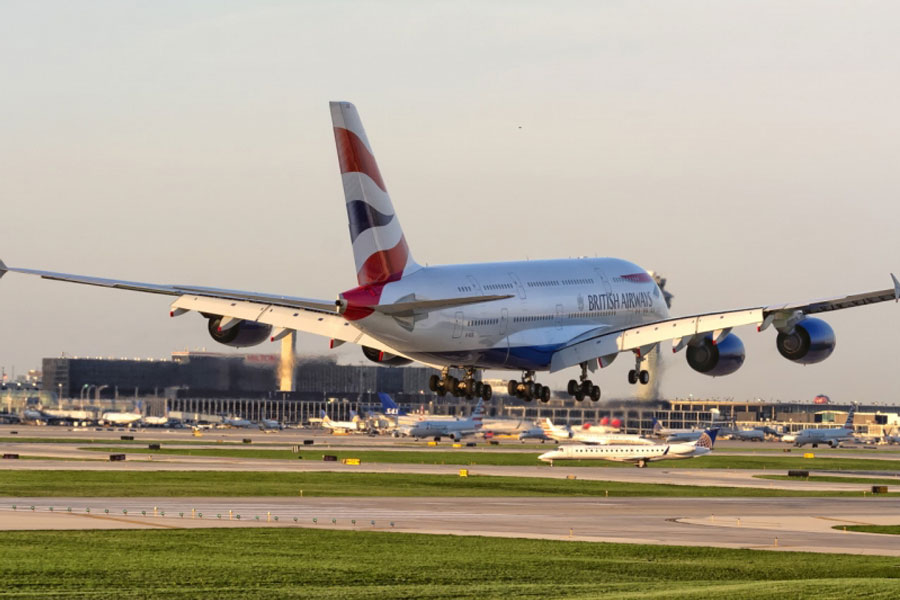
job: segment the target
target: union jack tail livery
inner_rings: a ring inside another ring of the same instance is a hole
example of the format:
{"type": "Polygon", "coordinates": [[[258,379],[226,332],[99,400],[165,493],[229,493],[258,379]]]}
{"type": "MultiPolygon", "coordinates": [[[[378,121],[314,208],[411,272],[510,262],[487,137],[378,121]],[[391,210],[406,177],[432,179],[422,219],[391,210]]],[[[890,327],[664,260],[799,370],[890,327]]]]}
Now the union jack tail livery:
{"type": "Polygon", "coordinates": [[[418,268],[410,253],[404,235],[355,106],[346,102],[330,102],[336,145],[349,222],[349,228],[356,266],[358,282],[361,286],[386,283],[399,280],[404,273],[418,268]]]}

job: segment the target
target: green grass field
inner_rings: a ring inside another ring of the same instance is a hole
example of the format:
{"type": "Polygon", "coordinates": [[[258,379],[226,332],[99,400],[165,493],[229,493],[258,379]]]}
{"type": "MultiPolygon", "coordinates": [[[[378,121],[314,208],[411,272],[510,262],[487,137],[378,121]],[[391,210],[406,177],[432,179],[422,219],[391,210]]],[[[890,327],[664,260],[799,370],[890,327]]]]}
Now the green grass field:
{"type": "Polygon", "coordinates": [[[883,534],[900,535],[900,525],[881,526],[873,525],[853,525],[841,526],[837,525],[832,528],[834,529],[858,532],[874,533],[883,534]]]}
{"type": "Polygon", "coordinates": [[[900,571],[895,557],[788,553],[694,547],[671,547],[494,538],[435,536],[391,533],[290,529],[203,529],[160,531],[0,532],[0,598],[34,599],[76,597],[89,600],[141,598],[180,599],[197,598],[274,600],[280,598],[352,599],[401,599],[502,598],[506,600],[547,598],[666,599],[728,598],[734,600],[765,598],[812,598],[819,600],[858,598],[893,600],[900,596],[900,571]]]}
{"type": "Polygon", "coordinates": [[[756,477],[760,479],[791,481],[807,481],[818,482],[841,483],[849,483],[879,485],[893,485],[900,486],[900,479],[896,478],[875,478],[842,476],[828,476],[812,475],[808,477],[791,477],[784,475],[757,475],[756,477]]]}
{"type": "Polygon", "coordinates": [[[480,496],[484,497],[537,496],[596,496],[765,497],[860,496],[861,492],[828,492],[701,486],[692,486],[539,478],[439,475],[372,473],[315,472],[131,471],[57,471],[0,471],[0,497],[140,497],[144,496],[177,497],[201,496],[210,497],[239,496],[299,496],[302,489],[304,496],[480,496]]]}

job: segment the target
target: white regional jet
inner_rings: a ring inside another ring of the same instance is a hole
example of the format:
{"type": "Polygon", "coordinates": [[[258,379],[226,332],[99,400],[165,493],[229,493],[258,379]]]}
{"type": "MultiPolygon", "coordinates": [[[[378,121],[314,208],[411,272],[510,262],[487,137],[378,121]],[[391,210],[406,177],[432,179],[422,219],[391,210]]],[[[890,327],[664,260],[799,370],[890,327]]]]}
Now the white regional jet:
{"type": "Polygon", "coordinates": [[[633,462],[638,467],[644,468],[651,461],[691,458],[707,454],[712,451],[718,429],[710,429],[703,432],[697,441],[675,444],[633,445],[598,445],[576,444],[563,445],[554,450],[541,454],[538,459],[552,464],[554,460],[603,460],[619,462],[633,462]]]}
{"type": "Polygon", "coordinates": [[[332,348],[348,341],[360,345],[366,357],[375,362],[394,365],[416,361],[442,369],[429,383],[433,392],[489,399],[493,389],[475,380],[478,369],[517,370],[522,376],[508,382],[508,392],[523,399],[549,400],[549,389],[536,381],[536,373],[578,367],[580,376],[569,381],[568,392],[577,399],[600,397],[600,391],[588,374],[608,365],[621,353],[632,353],[635,362],[627,377],[630,383],[648,384],[650,376],[643,364],[648,353],[662,342],[671,341],[674,353],[684,350],[690,367],[709,377],[733,373],[744,363],[744,345],[731,330],[744,324],[777,331],[776,348],[785,358],[802,365],[824,361],[835,348],[835,335],[829,324],[811,315],[900,298],[900,282],[893,276],[893,288],[806,302],[776,304],[670,318],[664,294],[646,269],[620,258],[534,260],[518,262],[424,266],[413,258],[356,108],[348,102],[331,102],[330,107],[348,218],[358,285],[339,294],[336,301],[183,285],[160,285],[5,266],[0,261],[0,276],[9,270],[56,280],[172,296],[171,317],[194,311],[204,317],[213,340],[236,348],[279,339],[296,330],[330,337],[332,348]],[[462,380],[450,375],[451,366],[464,370],[462,380]]]}
{"type": "Polygon", "coordinates": [[[550,418],[545,418],[541,425],[544,434],[547,438],[559,441],[572,441],[587,444],[612,445],[655,445],[655,441],[647,439],[641,436],[621,433],[597,433],[581,430],[574,430],[567,426],[555,425],[550,418]]]}

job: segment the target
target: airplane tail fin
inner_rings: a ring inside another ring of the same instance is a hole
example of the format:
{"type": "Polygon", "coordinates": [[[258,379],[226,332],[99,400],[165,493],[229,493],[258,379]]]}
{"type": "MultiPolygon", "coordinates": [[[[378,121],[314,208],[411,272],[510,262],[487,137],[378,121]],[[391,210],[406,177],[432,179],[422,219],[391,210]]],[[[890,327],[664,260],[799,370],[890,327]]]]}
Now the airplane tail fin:
{"type": "Polygon", "coordinates": [[[403,416],[407,414],[406,410],[399,407],[387,393],[379,392],[378,396],[385,414],[393,416],[403,416]]]}
{"type": "Polygon", "coordinates": [[[359,286],[383,283],[399,280],[406,273],[419,268],[412,257],[356,108],[353,104],[346,102],[331,102],[330,107],[349,223],[349,227],[359,286]]]}
{"type": "Polygon", "coordinates": [[[321,418],[323,423],[327,423],[331,421],[328,415],[325,410],[321,410],[320,412],[321,418]]]}
{"type": "Polygon", "coordinates": [[[662,430],[662,426],[658,420],[654,417],[652,421],[652,433],[655,435],[660,435],[662,430]]]}
{"type": "Polygon", "coordinates": [[[854,427],[853,422],[856,409],[856,404],[852,404],[847,416],[844,426],[845,429],[853,429],[854,427]]]}
{"type": "Polygon", "coordinates": [[[555,427],[551,419],[549,417],[544,419],[541,423],[541,428],[546,436],[550,437],[554,431],[555,427]]]}
{"type": "Polygon", "coordinates": [[[719,430],[718,428],[714,428],[705,430],[695,444],[695,446],[705,448],[712,450],[719,430]]]}
{"type": "Polygon", "coordinates": [[[484,411],[484,404],[483,400],[479,399],[478,403],[472,413],[471,418],[475,421],[479,423],[483,421],[484,411]]]}

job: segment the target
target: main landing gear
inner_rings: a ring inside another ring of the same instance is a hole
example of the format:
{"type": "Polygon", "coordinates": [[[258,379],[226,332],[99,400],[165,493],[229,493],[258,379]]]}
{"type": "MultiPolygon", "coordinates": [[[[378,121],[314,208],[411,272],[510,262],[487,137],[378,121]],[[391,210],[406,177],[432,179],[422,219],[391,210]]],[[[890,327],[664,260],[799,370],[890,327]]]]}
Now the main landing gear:
{"type": "Polygon", "coordinates": [[[550,387],[542,385],[534,381],[534,371],[525,371],[521,381],[511,380],[508,382],[507,391],[510,396],[519,398],[527,402],[533,399],[537,399],[545,403],[550,400],[550,387]]]}
{"type": "Polygon", "coordinates": [[[628,382],[633,385],[639,383],[646,386],[650,380],[650,376],[649,371],[642,369],[642,365],[644,358],[639,352],[635,352],[635,369],[629,370],[628,375],[628,382]]]}
{"type": "Polygon", "coordinates": [[[588,377],[587,373],[588,367],[588,363],[581,363],[581,374],[578,380],[573,379],[568,382],[567,390],[570,396],[572,396],[579,402],[589,397],[593,401],[599,401],[601,394],[600,388],[592,383],[588,377]]]}
{"type": "Polygon", "coordinates": [[[491,386],[475,380],[475,369],[467,369],[464,378],[461,380],[455,377],[449,375],[449,367],[445,367],[442,371],[441,375],[432,375],[429,380],[429,389],[440,396],[444,396],[448,393],[456,397],[464,397],[468,399],[480,398],[488,402],[492,397],[492,388],[491,386]]]}

